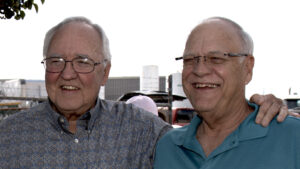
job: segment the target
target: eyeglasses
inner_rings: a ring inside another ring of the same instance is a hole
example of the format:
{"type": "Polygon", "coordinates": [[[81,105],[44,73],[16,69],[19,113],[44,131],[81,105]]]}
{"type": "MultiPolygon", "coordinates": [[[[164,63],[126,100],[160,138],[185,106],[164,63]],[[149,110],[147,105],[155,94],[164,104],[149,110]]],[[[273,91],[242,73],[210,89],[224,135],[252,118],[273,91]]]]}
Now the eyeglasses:
{"type": "Polygon", "coordinates": [[[46,58],[41,62],[44,66],[46,71],[52,73],[58,73],[63,71],[65,67],[67,62],[69,62],[71,63],[74,70],[78,73],[89,73],[93,71],[94,71],[95,67],[96,66],[100,64],[105,62],[107,60],[105,60],[102,62],[95,62],[91,59],[86,57],[77,57],[73,59],[70,61],[68,61],[61,57],[48,57],[50,58],[46,58]]]}
{"type": "Polygon", "coordinates": [[[248,56],[248,54],[242,53],[227,53],[217,52],[214,52],[210,53],[205,56],[201,56],[187,55],[180,57],[175,58],[175,60],[179,60],[183,59],[183,65],[186,66],[194,66],[198,64],[200,61],[202,57],[203,59],[203,61],[207,63],[206,64],[210,66],[214,66],[221,65],[228,61],[232,57],[248,56]]]}

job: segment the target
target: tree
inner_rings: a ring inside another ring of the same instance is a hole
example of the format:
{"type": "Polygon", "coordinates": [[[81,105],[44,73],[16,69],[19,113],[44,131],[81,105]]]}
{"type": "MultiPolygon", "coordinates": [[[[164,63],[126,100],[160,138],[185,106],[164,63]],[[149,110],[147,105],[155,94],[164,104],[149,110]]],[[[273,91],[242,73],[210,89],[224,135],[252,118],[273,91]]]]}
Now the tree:
{"type": "MultiPolygon", "coordinates": [[[[33,6],[34,7],[36,12],[38,12],[38,6],[35,2],[34,4],[34,0],[0,0],[0,18],[3,19],[11,19],[13,16],[16,20],[23,19],[24,19],[25,15],[25,11],[23,11],[27,9],[31,10],[33,6]]],[[[41,0],[42,5],[43,4],[45,0],[41,0]]]]}

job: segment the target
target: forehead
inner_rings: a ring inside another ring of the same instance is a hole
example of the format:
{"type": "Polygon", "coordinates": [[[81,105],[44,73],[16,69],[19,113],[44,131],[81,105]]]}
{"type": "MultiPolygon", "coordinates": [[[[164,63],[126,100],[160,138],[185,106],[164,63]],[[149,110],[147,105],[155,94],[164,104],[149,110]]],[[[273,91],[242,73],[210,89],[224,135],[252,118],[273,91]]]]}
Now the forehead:
{"type": "Polygon", "coordinates": [[[203,54],[214,51],[229,52],[239,52],[242,48],[241,38],[238,33],[236,29],[232,26],[230,24],[219,21],[214,21],[212,22],[202,23],[195,28],[190,35],[186,44],[185,54],[187,52],[192,53],[203,54]]]}
{"type": "Polygon", "coordinates": [[[58,29],[56,33],[54,35],[51,42],[50,43],[49,48],[47,54],[50,55],[53,53],[58,54],[64,55],[73,54],[84,54],[91,55],[94,53],[101,53],[102,48],[102,42],[99,34],[93,27],[89,25],[84,23],[75,22],[73,23],[69,23],[65,25],[58,29]]]}

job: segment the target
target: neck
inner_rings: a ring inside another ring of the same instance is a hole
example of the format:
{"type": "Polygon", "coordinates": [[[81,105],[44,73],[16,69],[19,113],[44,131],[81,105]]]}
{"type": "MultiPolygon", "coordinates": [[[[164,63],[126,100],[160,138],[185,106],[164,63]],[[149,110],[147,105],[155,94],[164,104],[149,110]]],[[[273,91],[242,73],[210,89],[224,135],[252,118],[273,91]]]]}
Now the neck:
{"type": "MultiPolygon", "coordinates": [[[[84,109],[84,111],[80,110],[82,111],[76,110],[78,111],[70,110],[62,110],[58,108],[55,104],[54,105],[50,99],[49,99],[51,106],[55,111],[62,115],[68,120],[69,124],[69,131],[74,134],[76,132],[76,128],[77,120],[81,116],[90,109],[84,109]]],[[[92,105],[95,106],[95,105],[96,104],[92,105]]]]}
{"type": "Polygon", "coordinates": [[[69,121],[69,131],[74,134],[76,133],[76,120],[74,121],[69,121]]]}
{"type": "Polygon", "coordinates": [[[209,112],[201,113],[201,115],[203,119],[203,121],[199,126],[197,130],[197,138],[199,142],[202,146],[204,151],[207,156],[224,141],[224,139],[238,127],[242,122],[252,111],[250,107],[248,106],[247,102],[245,102],[238,107],[234,107],[236,108],[231,110],[226,109],[229,111],[209,112]]]}
{"type": "Polygon", "coordinates": [[[76,114],[78,113],[74,113],[72,114],[62,114],[65,116],[69,123],[69,131],[74,134],[75,132],[76,134],[76,127],[77,129],[76,125],[77,127],[76,123],[77,125],[77,120],[82,114],[83,113],[76,114]]]}
{"type": "Polygon", "coordinates": [[[207,112],[201,113],[201,115],[203,119],[203,121],[200,126],[204,127],[205,130],[209,132],[214,132],[228,130],[233,129],[233,130],[247,117],[252,111],[250,107],[248,105],[246,101],[245,103],[241,103],[239,107],[232,106],[236,108],[232,109],[222,110],[214,112],[207,112]]]}

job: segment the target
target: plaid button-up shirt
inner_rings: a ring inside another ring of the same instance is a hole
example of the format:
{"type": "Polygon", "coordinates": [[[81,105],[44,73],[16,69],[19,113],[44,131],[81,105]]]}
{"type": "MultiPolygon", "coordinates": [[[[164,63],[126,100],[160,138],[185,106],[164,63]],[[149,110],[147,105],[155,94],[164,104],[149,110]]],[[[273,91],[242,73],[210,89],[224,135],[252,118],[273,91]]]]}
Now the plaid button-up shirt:
{"type": "Polygon", "coordinates": [[[0,122],[0,168],[95,168],[104,169],[108,168],[113,169],[131,169],[152,168],[154,150],[157,140],[171,127],[156,116],[133,106],[120,102],[107,101],[98,99],[96,106],[88,112],[81,116],[77,122],[77,129],[75,134],[70,133],[68,129],[68,121],[61,115],[53,110],[48,101],[28,110],[17,113],[0,122]]]}

